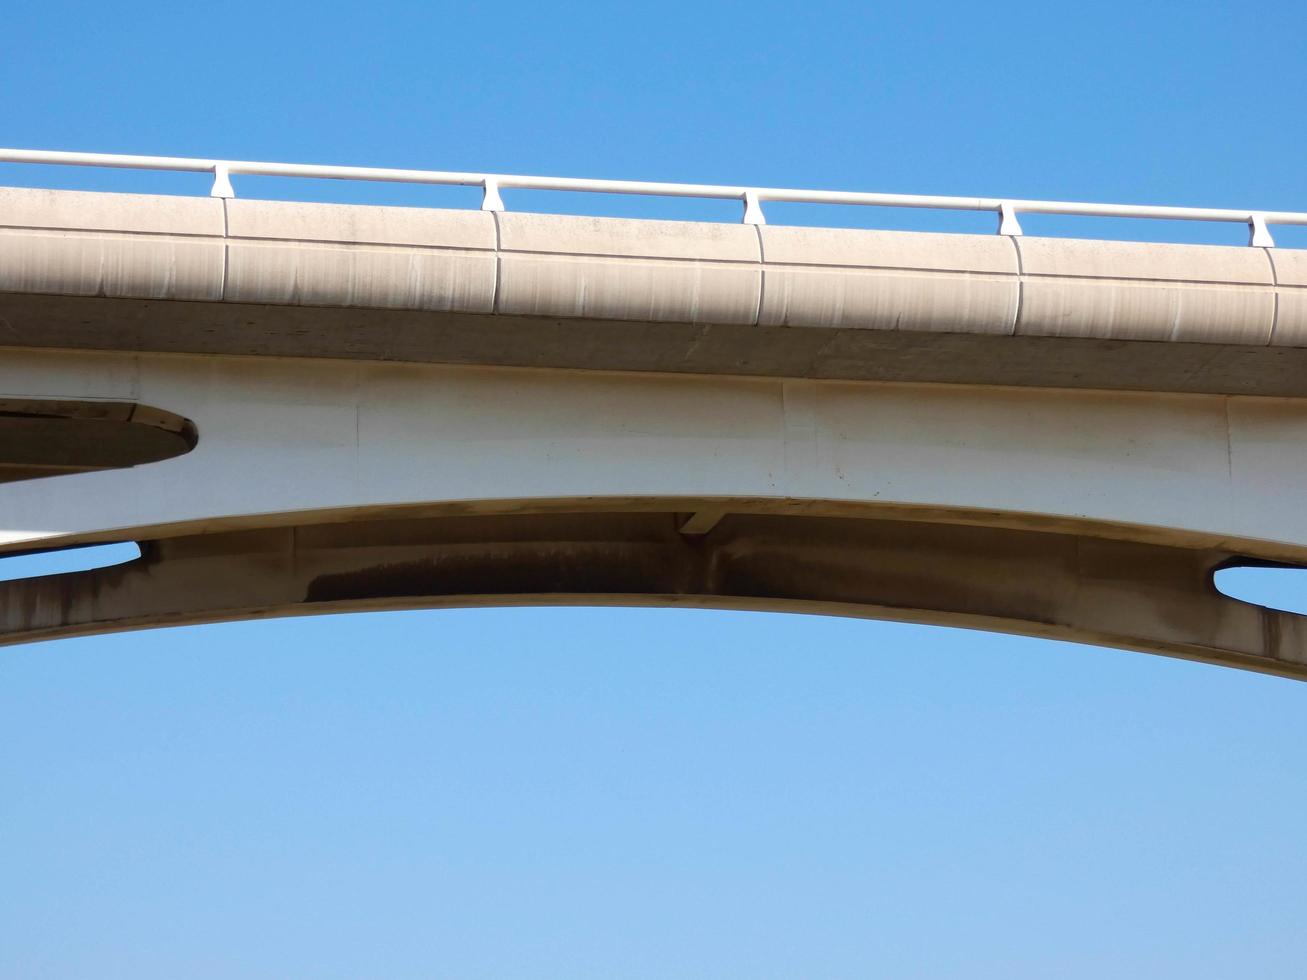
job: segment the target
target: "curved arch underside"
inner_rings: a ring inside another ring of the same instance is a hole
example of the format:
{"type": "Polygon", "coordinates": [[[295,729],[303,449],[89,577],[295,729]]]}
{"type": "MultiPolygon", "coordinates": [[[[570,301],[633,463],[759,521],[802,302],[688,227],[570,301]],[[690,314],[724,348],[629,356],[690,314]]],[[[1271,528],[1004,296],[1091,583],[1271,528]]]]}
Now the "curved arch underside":
{"type": "Polygon", "coordinates": [[[674,605],[812,612],[975,628],[1106,645],[1307,679],[1307,619],[1229,599],[1214,589],[1211,571],[1234,556],[1228,551],[991,526],[882,519],[870,508],[866,517],[820,517],[789,514],[605,510],[601,501],[589,501],[590,511],[379,519],[191,534],[143,542],[139,561],[92,571],[0,583],[0,642],[16,642],[148,627],[289,615],[446,606],[552,604],[674,605]]]}
{"type": "MultiPolygon", "coordinates": [[[[11,350],[0,364],[0,401],[82,406],[60,426],[93,434],[101,416],[135,405],[128,422],[170,420],[161,437],[191,450],[175,456],[143,444],[109,461],[80,457],[80,471],[0,483],[0,554],[127,539],[141,543],[142,558],[113,568],[0,583],[0,643],[273,615],[429,606],[546,603],[675,604],[831,613],[987,629],[1110,645],[1307,679],[1307,619],[1229,599],[1212,585],[1213,569],[1240,557],[1307,565],[1307,515],[1294,489],[1307,484],[1307,400],[1262,397],[585,372],[341,361],[11,350]]],[[[76,437],[70,446],[103,449],[98,439],[76,437]]]]}

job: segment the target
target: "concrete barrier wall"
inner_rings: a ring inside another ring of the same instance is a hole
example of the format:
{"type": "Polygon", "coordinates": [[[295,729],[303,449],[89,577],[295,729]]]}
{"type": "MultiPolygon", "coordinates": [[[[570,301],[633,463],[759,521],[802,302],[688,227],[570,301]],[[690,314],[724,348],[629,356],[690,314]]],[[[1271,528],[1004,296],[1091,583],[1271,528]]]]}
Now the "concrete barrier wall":
{"type": "Polygon", "coordinates": [[[0,188],[0,291],[13,292],[178,300],[222,300],[225,252],[223,207],[220,201],[194,198],[120,195],[0,188]]]}
{"type": "Polygon", "coordinates": [[[1276,345],[1295,347],[1307,347],[1307,251],[1275,249],[1269,253],[1277,284],[1277,323],[1271,342],[1276,345]]]}
{"type": "Polygon", "coordinates": [[[635,321],[960,333],[1307,347],[1307,252],[1293,250],[734,225],[445,210],[106,194],[0,188],[0,292],[635,321]]]}

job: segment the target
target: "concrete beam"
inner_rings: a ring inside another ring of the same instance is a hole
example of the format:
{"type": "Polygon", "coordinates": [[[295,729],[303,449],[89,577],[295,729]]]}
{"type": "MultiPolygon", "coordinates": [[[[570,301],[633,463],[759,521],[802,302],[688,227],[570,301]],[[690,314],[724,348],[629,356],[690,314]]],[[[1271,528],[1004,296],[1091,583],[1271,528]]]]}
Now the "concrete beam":
{"type": "Polygon", "coordinates": [[[1307,401],[1291,399],[534,370],[323,360],[11,351],[0,362],[0,399],[130,402],[158,407],[193,422],[199,438],[193,452],[143,467],[0,485],[0,549],[51,546],[119,537],[156,538],[204,527],[218,529],[361,519],[414,510],[430,515],[577,508],[577,500],[621,501],[631,510],[667,501],[666,511],[745,513],[774,507],[833,517],[867,507],[953,522],[975,522],[1233,551],[1289,561],[1307,560],[1307,513],[1285,488],[1307,484],[1307,401]]]}

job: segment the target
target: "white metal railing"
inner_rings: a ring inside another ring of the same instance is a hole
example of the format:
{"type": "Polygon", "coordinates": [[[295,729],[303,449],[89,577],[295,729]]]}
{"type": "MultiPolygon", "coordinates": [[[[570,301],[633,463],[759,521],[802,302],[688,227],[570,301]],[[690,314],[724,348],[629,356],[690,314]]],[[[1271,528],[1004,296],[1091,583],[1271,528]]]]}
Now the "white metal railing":
{"type": "Polygon", "coordinates": [[[1234,222],[1249,226],[1249,246],[1274,247],[1269,225],[1307,225],[1307,213],[1137,205],[867,193],[551,177],[296,164],[36,150],[0,149],[0,163],[45,164],[206,173],[214,175],[210,197],[235,198],[230,177],[240,175],[357,180],[482,187],[482,211],[506,211],[500,192],[507,188],[735,200],[743,202],[743,223],[765,225],[762,202],[811,203],[994,212],[999,217],[999,235],[1021,236],[1018,214],[1038,214],[1234,222]]]}

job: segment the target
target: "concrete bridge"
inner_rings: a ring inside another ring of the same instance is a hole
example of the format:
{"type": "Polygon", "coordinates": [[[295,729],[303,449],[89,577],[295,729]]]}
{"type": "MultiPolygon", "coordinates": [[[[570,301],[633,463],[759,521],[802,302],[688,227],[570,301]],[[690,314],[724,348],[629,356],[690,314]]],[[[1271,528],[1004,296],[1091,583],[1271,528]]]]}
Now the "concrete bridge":
{"type": "Polygon", "coordinates": [[[1108,645],[1307,678],[1307,619],[1222,597],[1212,571],[1231,561],[1307,562],[1307,252],[1274,248],[1139,244],[1002,235],[948,235],[635,220],[49,191],[0,188],[0,550],[12,552],[127,539],[141,542],[142,558],[122,566],[0,584],[0,643],[163,625],[360,609],[579,602],[796,610],[964,626],[1108,645]]]}

